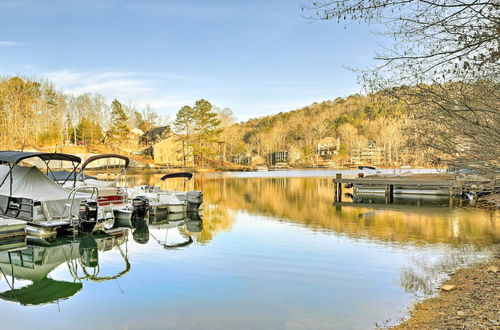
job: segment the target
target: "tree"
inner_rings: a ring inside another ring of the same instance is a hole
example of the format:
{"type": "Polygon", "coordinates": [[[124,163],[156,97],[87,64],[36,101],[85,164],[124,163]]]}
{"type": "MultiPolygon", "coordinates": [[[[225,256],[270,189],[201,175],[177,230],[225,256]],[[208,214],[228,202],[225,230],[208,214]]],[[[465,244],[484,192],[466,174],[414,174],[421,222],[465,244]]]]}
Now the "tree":
{"type": "Polygon", "coordinates": [[[146,132],[152,129],[157,123],[159,119],[159,115],[155,112],[149,104],[147,104],[145,108],[141,113],[142,117],[142,121],[138,127],[140,129],[144,132],[146,132]]]}
{"type": "Polygon", "coordinates": [[[174,125],[179,137],[183,144],[184,153],[185,155],[188,146],[192,149],[196,164],[201,164],[205,158],[213,158],[217,153],[218,148],[215,146],[219,144],[219,139],[221,132],[220,126],[221,122],[218,118],[218,114],[214,109],[211,103],[203,99],[196,101],[194,107],[184,106],[178,111],[174,125]]]}
{"type": "Polygon", "coordinates": [[[181,108],[177,113],[176,118],[174,122],[174,126],[178,136],[177,135],[178,140],[182,142],[183,156],[183,163],[185,167],[187,164],[187,151],[191,146],[192,133],[194,129],[194,111],[192,107],[186,105],[181,108]]]}
{"type": "Polygon", "coordinates": [[[500,148],[498,142],[500,138],[500,109],[498,99],[500,87],[500,6],[497,0],[474,1],[470,0],[390,0],[386,1],[376,0],[313,0],[302,9],[312,11],[311,18],[315,19],[345,21],[363,21],[381,28],[380,33],[392,37],[393,44],[376,57],[382,64],[370,70],[364,70],[362,77],[366,88],[370,91],[386,90],[388,94],[404,102],[414,120],[421,122],[416,133],[421,133],[421,140],[433,148],[439,156],[444,155],[452,162],[484,164],[483,168],[498,167],[500,148]],[[395,88],[402,85],[412,87],[395,88]]]}
{"type": "Polygon", "coordinates": [[[221,131],[220,127],[221,121],[217,118],[218,116],[214,110],[212,105],[208,100],[201,99],[196,101],[193,110],[192,115],[194,127],[194,134],[192,143],[195,159],[198,164],[202,163],[204,158],[209,158],[215,156],[217,152],[215,148],[213,148],[214,144],[219,142],[219,138],[221,131]]]}
{"type": "Polygon", "coordinates": [[[81,141],[87,144],[93,144],[101,142],[102,136],[102,130],[99,124],[96,123],[89,119],[84,117],[81,120],[79,124],[75,129],[76,135],[73,140],[76,141],[81,141]]]}
{"type": "Polygon", "coordinates": [[[127,125],[128,118],[123,110],[123,106],[118,100],[114,99],[112,103],[111,120],[111,127],[108,133],[110,139],[115,142],[119,142],[119,143],[128,138],[128,134],[130,133],[130,129],[127,125]]]}

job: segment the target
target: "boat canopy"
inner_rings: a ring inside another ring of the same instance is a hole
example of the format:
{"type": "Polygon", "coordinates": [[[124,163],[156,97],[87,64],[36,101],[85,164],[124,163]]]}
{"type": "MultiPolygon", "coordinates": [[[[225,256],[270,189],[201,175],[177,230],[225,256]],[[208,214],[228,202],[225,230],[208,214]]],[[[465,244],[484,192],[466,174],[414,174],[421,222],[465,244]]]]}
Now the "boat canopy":
{"type": "Polygon", "coordinates": [[[48,173],[48,177],[53,180],[56,181],[76,181],[81,180],[82,177],[87,180],[88,179],[92,179],[97,180],[97,177],[92,176],[81,173],[77,173],[73,171],[71,172],[64,170],[60,171],[53,171],[48,173]]]}
{"type": "Polygon", "coordinates": [[[376,168],[372,166],[358,166],[358,169],[363,170],[367,170],[365,169],[372,170],[376,170],[376,168]]]}
{"type": "Polygon", "coordinates": [[[129,158],[125,156],[117,154],[100,154],[102,155],[97,155],[89,157],[82,165],[81,168],[81,172],[83,172],[89,164],[95,161],[100,159],[113,158],[121,159],[125,161],[124,168],[127,169],[130,162],[129,158]]]}
{"type": "Polygon", "coordinates": [[[170,173],[163,176],[162,176],[160,180],[164,180],[172,178],[185,178],[189,180],[193,177],[193,174],[188,172],[179,172],[175,173],[170,173]]]}
{"type": "Polygon", "coordinates": [[[83,287],[82,283],[69,282],[59,281],[48,278],[45,278],[40,281],[34,283],[26,287],[18,289],[14,289],[1,293],[0,294],[0,299],[8,301],[17,302],[23,305],[40,305],[53,302],[73,296],[80,291],[83,287]]]}
{"type": "MultiPolygon", "coordinates": [[[[14,166],[18,164],[22,161],[26,159],[33,158],[38,158],[44,162],[46,167],[46,174],[48,175],[53,172],[48,163],[53,160],[66,161],[70,161],[73,167],[72,172],[68,174],[66,178],[59,180],[64,181],[61,185],[65,184],[66,182],[73,173],[75,173],[77,168],[81,162],[81,158],[73,155],[61,153],[53,153],[33,152],[11,151],[0,151],[0,164],[5,164],[9,166],[12,171],[14,166]]],[[[0,183],[0,187],[6,181],[7,175],[0,183]]]]}
{"type": "MultiPolygon", "coordinates": [[[[69,195],[68,191],[45,175],[36,167],[28,167],[15,165],[12,167],[0,165],[0,182],[5,182],[8,177],[12,180],[8,183],[0,185],[0,195],[17,198],[26,198],[41,202],[44,214],[48,220],[61,216],[66,202],[69,195]]],[[[91,196],[87,194],[78,193],[75,197],[75,205],[73,205],[72,214],[78,211],[79,202],[91,196]]],[[[5,210],[7,205],[0,205],[1,209],[5,210]]]]}
{"type": "Polygon", "coordinates": [[[73,155],[61,153],[55,153],[33,152],[9,151],[0,151],[0,162],[16,164],[23,160],[30,158],[39,158],[45,162],[52,161],[50,160],[70,161],[74,163],[81,163],[81,158],[73,155]]]}

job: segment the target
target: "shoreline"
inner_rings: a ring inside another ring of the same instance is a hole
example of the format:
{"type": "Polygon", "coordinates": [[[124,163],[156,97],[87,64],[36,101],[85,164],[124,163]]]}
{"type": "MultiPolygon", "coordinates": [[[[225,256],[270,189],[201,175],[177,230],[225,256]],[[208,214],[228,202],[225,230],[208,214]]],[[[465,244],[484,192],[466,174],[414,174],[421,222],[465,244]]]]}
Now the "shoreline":
{"type": "Polygon", "coordinates": [[[491,329],[500,327],[500,247],[496,254],[491,260],[458,270],[443,283],[438,296],[426,299],[412,306],[409,313],[411,317],[390,329],[453,329],[457,328],[464,329],[491,329]]]}

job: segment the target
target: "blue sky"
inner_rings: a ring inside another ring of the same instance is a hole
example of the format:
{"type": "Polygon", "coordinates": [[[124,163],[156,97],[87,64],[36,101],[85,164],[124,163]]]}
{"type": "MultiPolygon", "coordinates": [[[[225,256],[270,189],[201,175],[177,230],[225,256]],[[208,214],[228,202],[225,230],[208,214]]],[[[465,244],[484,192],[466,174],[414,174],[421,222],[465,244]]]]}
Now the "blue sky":
{"type": "Polygon", "coordinates": [[[298,0],[285,0],[212,1],[204,0],[183,1],[137,0],[124,1],[112,0],[86,1],[82,0],[0,0],[0,74],[47,78],[60,88],[70,93],[98,92],[110,99],[117,98],[125,102],[131,102],[141,107],[148,103],[161,114],[173,116],[182,105],[191,104],[197,99],[204,98],[218,106],[231,108],[240,120],[294,109],[315,102],[359,92],[356,75],[344,67],[364,67],[370,65],[377,46],[376,40],[367,27],[355,24],[345,27],[334,22],[313,22],[304,18],[298,0]]]}

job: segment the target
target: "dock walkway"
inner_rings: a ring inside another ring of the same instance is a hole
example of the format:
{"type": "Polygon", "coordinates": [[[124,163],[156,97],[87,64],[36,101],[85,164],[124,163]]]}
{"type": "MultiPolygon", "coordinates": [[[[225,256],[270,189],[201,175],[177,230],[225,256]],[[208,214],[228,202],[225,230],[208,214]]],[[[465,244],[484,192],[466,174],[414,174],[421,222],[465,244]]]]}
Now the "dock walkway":
{"type": "Polygon", "coordinates": [[[439,195],[447,196],[451,197],[468,193],[475,195],[481,192],[494,192],[499,190],[499,177],[496,175],[489,177],[476,175],[464,177],[459,177],[450,173],[441,173],[437,174],[431,174],[373,175],[364,177],[350,178],[342,178],[342,174],[337,174],[334,180],[335,196],[335,202],[340,202],[342,197],[342,184],[352,185],[356,190],[367,192],[371,191],[378,194],[384,194],[392,198],[393,194],[416,194],[439,195]]]}

